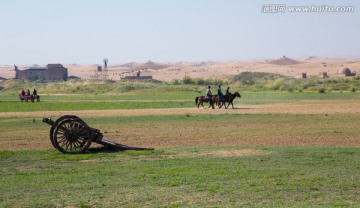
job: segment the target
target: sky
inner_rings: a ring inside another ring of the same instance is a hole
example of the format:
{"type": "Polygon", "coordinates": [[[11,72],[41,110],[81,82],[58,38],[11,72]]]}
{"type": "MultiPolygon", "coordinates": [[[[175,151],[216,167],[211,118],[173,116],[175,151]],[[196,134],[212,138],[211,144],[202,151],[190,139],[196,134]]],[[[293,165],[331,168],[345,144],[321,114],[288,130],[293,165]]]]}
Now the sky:
{"type": "Polygon", "coordinates": [[[315,1],[255,0],[251,1],[233,0],[0,0],[0,64],[44,64],[51,63],[74,64],[100,64],[104,58],[108,58],[110,64],[133,62],[145,62],[149,60],[156,62],[170,62],[225,61],[271,59],[279,58],[285,55],[291,58],[303,58],[308,56],[329,57],[360,57],[360,1],[355,0],[351,1],[315,1]],[[274,13],[262,12],[263,5],[285,5],[287,10],[289,6],[351,6],[355,8],[353,12],[281,12],[274,13]]]}

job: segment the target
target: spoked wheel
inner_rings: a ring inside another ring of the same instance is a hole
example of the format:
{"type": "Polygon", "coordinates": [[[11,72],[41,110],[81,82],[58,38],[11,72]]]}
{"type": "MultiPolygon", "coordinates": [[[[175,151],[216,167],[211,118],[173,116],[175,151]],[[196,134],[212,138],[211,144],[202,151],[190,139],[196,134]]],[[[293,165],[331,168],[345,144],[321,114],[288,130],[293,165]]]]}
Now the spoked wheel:
{"type": "Polygon", "coordinates": [[[57,129],[58,124],[63,121],[66,120],[76,120],[80,119],[79,117],[72,115],[65,115],[60,117],[54,122],[55,124],[51,127],[50,132],[50,138],[52,145],[56,148],[57,148],[54,142],[54,131],[56,127],[57,129]]]}
{"type": "Polygon", "coordinates": [[[63,116],[56,121],[57,125],[54,127],[52,137],[52,143],[55,148],[64,153],[73,153],[71,154],[81,153],[85,152],[91,144],[91,133],[90,129],[84,121],[75,116],[63,116]]]}
{"type": "Polygon", "coordinates": [[[40,102],[40,96],[37,96],[36,98],[37,102],[40,102]]]}

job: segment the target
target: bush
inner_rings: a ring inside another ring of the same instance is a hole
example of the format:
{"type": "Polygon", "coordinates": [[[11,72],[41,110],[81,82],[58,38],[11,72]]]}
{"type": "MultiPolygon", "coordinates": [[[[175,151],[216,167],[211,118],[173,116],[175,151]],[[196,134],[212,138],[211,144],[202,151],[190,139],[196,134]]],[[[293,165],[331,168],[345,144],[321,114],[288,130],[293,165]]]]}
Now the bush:
{"type": "Polygon", "coordinates": [[[205,85],[205,80],[201,78],[199,78],[196,80],[196,84],[199,85],[205,85]]]}
{"type": "Polygon", "coordinates": [[[325,88],[321,88],[317,90],[319,91],[317,92],[321,93],[325,93],[326,92],[325,88]]]}
{"type": "Polygon", "coordinates": [[[283,78],[279,78],[273,81],[269,81],[267,85],[267,87],[273,90],[275,90],[284,89],[285,79],[283,78]]]}
{"type": "Polygon", "coordinates": [[[350,90],[350,92],[356,92],[356,88],[355,87],[351,87],[350,90]]]}
{"type": "Polygon", "coordinates": [[[194,83],[193,79],[189,76],[185,76],[182,81],[184,85],[185,84],[194,84],[194,83]]]}
{"type": "Polygon", "coordinates": [[[175,80],[172,80],[171,84],[174,85],[179,85],[180,83],[181,82],[177,79],[173,79],[175,80]]]}

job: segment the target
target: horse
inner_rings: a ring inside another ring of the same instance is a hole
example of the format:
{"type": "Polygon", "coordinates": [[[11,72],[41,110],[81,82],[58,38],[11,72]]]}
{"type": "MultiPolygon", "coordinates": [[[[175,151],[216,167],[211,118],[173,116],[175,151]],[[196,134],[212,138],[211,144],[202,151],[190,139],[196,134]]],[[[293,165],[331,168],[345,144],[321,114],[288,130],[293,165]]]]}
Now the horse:
{"type": "Polygon", "coordinates": [[[25,95],[19,94],[19,98],[21,102],[26,101],[27,103],[30,98],[29,96],[25,95]]]}
{"type": "Polygon", "coordinates": [[[237,97],[241,98],[241,96],[239,92],[236,92],[232,94],[226,94],[224,97],[225,102],[229,103],[228,104],[226,107],[226,103],[224,103],[225,107],[225,109],[231,104],[233,109],[234,109],[233,100],[237,97]]]}
{"type": "Polygon", "coordinates": [[[218,95],[214,95],[212,98],[212,102],[218,106],[220,110],[220,108],[224,105],[226,110],[225,101],[226,103],[225,97],[224,95],[222,100],[219,99],[218,95]]]}
{"type": "Polygon", "coordinates": [[[212,99],[208,99],[204,96],[199,96],[195,98],[195,101],[198,108],[199,108],[200,104],[204,107],[203,104],[205,101],[206,103],[209,102],[210,104],[208,108],[212,107],[214,110],[214,102],[213,104],[212,99]]]}
{"type": "Polygon", "coordinates": [[[37,103],[38,102],[40,102],[40,96],[38,95],[32,95],[30,96],[31,102],[34,102],[36,98],[37,103]]]}

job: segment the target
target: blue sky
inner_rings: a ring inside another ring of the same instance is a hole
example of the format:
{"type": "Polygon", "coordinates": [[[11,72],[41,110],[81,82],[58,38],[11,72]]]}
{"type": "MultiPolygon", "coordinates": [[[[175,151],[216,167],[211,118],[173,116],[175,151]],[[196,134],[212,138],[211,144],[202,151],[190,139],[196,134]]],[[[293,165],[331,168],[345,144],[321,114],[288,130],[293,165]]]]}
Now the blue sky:
{"type": "Polygon", "coordinates": [[[110,64],[132,62],[130,61],[143,62],[150,60],[157,62],[200,61],[212,60],[217,61],[264,59],[278,58],[284,55],[289,57],[298,58],[309,56],[332,57],[360,57],[360,1],[284,1],[280,0],[268,1],[214,0],[1,0],[0,23],[0,64],[45,64],[49,63],[78,64],[88,64],[101,63],[102,59],[107,57],[110,64]],[[272,14],[261,12],[261,6],[267,4],[284,4],[288,6],[309,6],[313,5],[346,6],[354,6],[354,12],[348,13],[291,13],[287,12],[272,14]]]}

